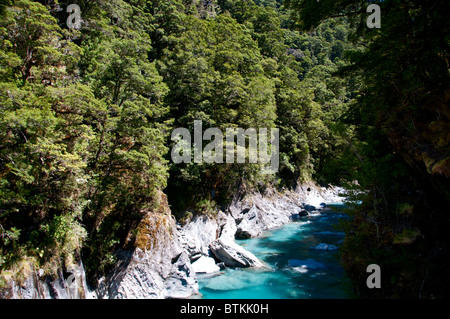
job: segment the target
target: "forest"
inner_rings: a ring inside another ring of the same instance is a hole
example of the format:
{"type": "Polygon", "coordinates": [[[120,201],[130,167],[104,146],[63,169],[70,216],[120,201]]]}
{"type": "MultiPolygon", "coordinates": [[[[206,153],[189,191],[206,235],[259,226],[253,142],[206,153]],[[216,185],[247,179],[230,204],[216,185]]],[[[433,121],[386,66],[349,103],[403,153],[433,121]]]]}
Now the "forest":
{"type": "Polygon", "coordinates": [[[27,265],[34,265],[50,276],[82,256],[89,279],[93,284],[116,263],[116,250],[134,247],[139,223],[147,211],[159,211],[166,195],[174,216],[181,221],[189,214],[215,214],[218,208],[226,207],[236,192],[262,191],[269,186],[282,190],[311,180],[320,185],[343,185],[358,205],[347,207],[351,220],[342,225],[347,233],[341,257],[356,290],[362,298],[450,298],[450,244],[449,231],[450,178],[450,43],[449,2],[444,0],[388,0],[380,1],[342,0],[108,0],[0,0],[0,289],[10,277],[20,279],[27,265]],[[193,132],[195,120],[201,120],[204,128],[279,128],[280,169],[274,174],[261,174],[261,164],[172,163],[170,155],[174,142],[170,135],[175,128],[187,128],[193,132]],[[366,285],[365,267],[373,262],[384,268],[382,289],[368,290],[358,289],[366,285]],[[381,7],[381,28],[368,28],[366,8],[370,2],[381,7]],[[76,28],[67,7],[76,3],[80,9],[76,28]]]}

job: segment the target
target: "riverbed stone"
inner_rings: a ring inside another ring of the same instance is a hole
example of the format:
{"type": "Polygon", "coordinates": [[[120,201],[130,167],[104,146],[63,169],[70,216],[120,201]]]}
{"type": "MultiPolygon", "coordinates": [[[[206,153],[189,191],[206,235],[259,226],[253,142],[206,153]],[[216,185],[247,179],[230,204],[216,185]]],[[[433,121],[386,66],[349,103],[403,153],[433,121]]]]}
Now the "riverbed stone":
{"type": "Polygon", "coordinates": [[[220,271],[220,268],[216,263],[214,259],[210,257],[203,256],[196,261],[192,264],[192,266],[193,270],[197,273],[212,273],[220,271]]]}
{"type": "Polygon", "coordinates": [[[210,248],[215,257],[224,263],[227,267],[264,267],[263,263],[255,256],[234,242],[235,241],[220,238],[212,243],[211,242],[210,248]]]}

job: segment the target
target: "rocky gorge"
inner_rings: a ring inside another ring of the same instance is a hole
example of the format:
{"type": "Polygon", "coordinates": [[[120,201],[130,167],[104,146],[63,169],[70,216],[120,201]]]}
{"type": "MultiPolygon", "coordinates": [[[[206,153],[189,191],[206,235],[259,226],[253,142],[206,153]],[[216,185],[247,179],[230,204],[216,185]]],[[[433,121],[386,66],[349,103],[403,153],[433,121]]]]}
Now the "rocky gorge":
{"type": "Polygon", "coordinates": [[[267,267],[257,257],[236,243],[235,239],[253,238],[260,236],[265,231],[279,227],[308,214],[316,214],[329,203],[341,202],[343,189],[336,187],[323,188],[312,184],[303,184],[292,190],[279,191],[269,187],[263,192],[252,192],[242,196],[235,196],[226,210],[219,210],[213,215],[195,215],[182,224],[176,221],[165,202],[167,208],[159,212],[148,213],[143,219],[137,230],[139,234],[133,250],[117,251],[118,261],[108,275],[100,279],[97,287],[91,289],[86,280],[85,270],[81,260],[69,269],[59,272],[57,278],[40,277],[40,270],[30,269],[26,278],[20,282],[12,280],[8,283],[8,287],[2,291],[2,297],[20,299],[141,299],[191,298],[199,296],[199,288],[196,274],[217,273],[226,267],[267,267]]]}

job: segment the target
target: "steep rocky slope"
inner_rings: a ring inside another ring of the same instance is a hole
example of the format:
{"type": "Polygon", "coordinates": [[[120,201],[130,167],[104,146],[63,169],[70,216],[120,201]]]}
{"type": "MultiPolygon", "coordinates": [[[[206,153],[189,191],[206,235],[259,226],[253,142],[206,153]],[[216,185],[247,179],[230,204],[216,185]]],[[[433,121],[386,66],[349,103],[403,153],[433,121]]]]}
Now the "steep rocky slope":
{"type": "Polygon", "coordinates": [[[202,215],[195,216],[183,226],[177,223],[170,211],[165,196],[160,211],[147,213],[136,230],[134,249],[117,251],[118,262],[106,277],[100,279],[97,288],[90,288],[87,283],[84,267],[81,261],[64,271],[60,271],[57,278],[39,277],[40,270],[29,265],[29,270],[21,282],[10,280],[0,297],[19,299],[72,299],[95,298],[136,299],[189,298],[199,293],[195,269],[199,272],[213,272],[225,267],[264,267],[263,263],[252,254],[234,242],[235,237],[256,237],[266,230],[284,225],[308,210],[313,211],[328,203],[343,201],[338,188],[323,189],[310,184],[298,187],[295,191],[285,191],[281,193],[270,188],[264,193],[249,193],[241,198],[235,197],[228,209],[224,212],[220,211],[213,217],[202,215]],[[198,261],[197,267],[192,267],[198,261]]]}

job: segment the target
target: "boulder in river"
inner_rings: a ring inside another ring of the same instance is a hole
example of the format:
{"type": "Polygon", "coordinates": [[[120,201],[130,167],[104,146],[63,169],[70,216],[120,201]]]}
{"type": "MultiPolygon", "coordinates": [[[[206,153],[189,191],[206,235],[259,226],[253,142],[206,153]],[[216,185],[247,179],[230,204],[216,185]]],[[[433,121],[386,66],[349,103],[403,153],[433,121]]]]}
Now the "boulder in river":
{"type": "Polygon", "coordinates": [[[303,208],[304,208],[304,210],[311,212],[317,210],[317,208],[315,206],[307,204],[305,204],[303,208]]]}
{"type": "Polygon", "coordinates": [[[202,256],[192,264],[192,266],[193,270],[197,273],[207,273],[207,274],[216,272],[220,271],[220,267],[216,264],[214,259],[210,257],[204,256],[202,256]]]}
{"type": "Polygon", "coordinates": [[[231,240],[229,240],[222,238],[220,238],[212,243],[211,242],[210,248],[215,257],[224,263],[227,267],[262,267],[264,266],[260,260],[255,256],[231,240]]]}
{"type": "Polygon", "coordinates": [[[309,215],[308,210],[304,209],[303,209],[299,211],[299,214],[298,212],[299,217],[305,217],[309,215]]]}

